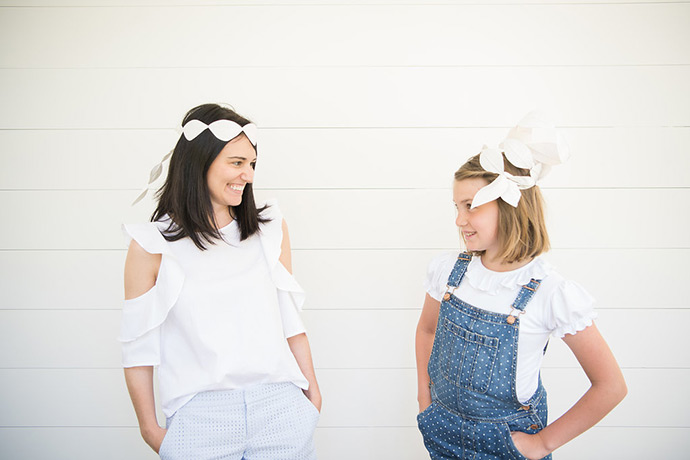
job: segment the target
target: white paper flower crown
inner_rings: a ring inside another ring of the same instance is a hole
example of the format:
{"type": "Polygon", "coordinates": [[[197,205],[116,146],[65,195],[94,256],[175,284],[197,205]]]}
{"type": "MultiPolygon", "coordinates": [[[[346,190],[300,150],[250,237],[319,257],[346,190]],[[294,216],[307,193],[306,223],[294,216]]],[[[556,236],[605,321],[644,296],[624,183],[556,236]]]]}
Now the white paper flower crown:
{"type": "Polygon", "coordinates": [[[521,195],[521,190],[531,188],[550,171],[551,166],[563,163],[570,157],[569,149],[563,136],[545,116],[538,112],[531,112],[525,117],[511,130],[506,138],[497,148],[490,148],[485,145],[480,154],[479,160],[481,165],[486,171],[498,174],[497,178],[489,184],[481,188],[475,195],[471,207],[474,208],[499,198],[514,207],[518,205],[521,195]],[[519,168],[529,169],[530,176],[515,176],[505,171],[503,154],[510,163],[519,168]]]}
{"type": "MultiPolygon", "coordinates": [[[[218,139],[222,141],[227,142],[244,133],[255,148],[257,147],[258,127],[253,123],[249,123],[243,126],[231,120],[223,119],[207,124],[197,119],[189,120],[180,130],[187,141],[192,141],[207,129],[218,139]]],[[[150,170],[149,180],[146,186],[134,201],[131,206],[135,205],[145,197],[148,191],[149,186],[161,175],[164,163],[171,157],[173,150],[171,150],[150,170]]]]}

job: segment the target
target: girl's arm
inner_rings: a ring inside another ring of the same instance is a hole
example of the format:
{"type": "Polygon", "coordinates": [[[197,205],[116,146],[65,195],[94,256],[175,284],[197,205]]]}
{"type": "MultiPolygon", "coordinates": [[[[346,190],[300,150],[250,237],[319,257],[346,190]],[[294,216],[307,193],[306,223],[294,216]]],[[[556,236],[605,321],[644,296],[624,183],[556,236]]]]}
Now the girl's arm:
{"type": "MultiPolygon", "coordinates": [[[[153,366],[138,366],[124,369],[126,383],[135,411],[143,439],[154,451],[158,452],[166,431],[158,425],[155,412],[155,404],[153,390],[153,366]]],[[[125,264],[125,300],[133,299],[145,293],[155,285],[161,261],[161,254],[149,254],[133,239],[129,247],[125,264]]]]}
{"type": "Polygon", "coordinates": [[[431,397],[429,385],[430,379],[427,368],[433,344],[440,307],[440,302],[426,294],[425,300],[419,322],[416,331],[416,339],[415,343],[418,385],[418,400],[420,413],[431,404],[431,397]]]}
{"type": "MultiPolygon", "coordinates": [[[[308,339],[305,333],[301,333],[287,339],[290,348],[303,374],[307,379],[309,383],[309,388],[304,392],[307,397],[320,412],[321,409],[322,399],[318,383],[313,366],[313,362],[308,339]]],[[[283,219],[282,228],[283,238],[281,244],[281,254],[279,259],[282,265],[292,274],[291,253],[291,249],[287,224],[283,219]]]]}
{"type": "Polygon", "coordinates": [[[621,371],[611,351],[594,323],[573,335],[567,334],[563,339],[575,355],[591,383],[587,392],[564,414],[537,434],[531,435],[520,432],[513,432],[512,436],[518,450],[529,459],[538,459],[547,455],[593,426],[608,414],[627,395],[627,388],[621,371]]]}

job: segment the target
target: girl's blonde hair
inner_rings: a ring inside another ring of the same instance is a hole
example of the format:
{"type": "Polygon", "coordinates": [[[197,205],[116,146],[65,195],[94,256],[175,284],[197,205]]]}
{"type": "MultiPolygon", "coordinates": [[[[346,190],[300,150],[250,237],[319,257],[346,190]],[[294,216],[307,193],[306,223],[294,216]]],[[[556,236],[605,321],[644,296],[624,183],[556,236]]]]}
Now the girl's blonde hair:
{"type": "MultiPolygon", "coordinates": [[[[516,208],[499,199],[497,201],[499,211],[498,226],[499,250],[499,257],[507,263],[511,263],[533,258],[549,250],[550,244],[545,223],[543,197],[537,185],[521,191],[521,198],[516,208]]],[[[481,178],[490,183],[499,175],[482,169],[479,159],[479,155],[475,155],[456,171],[454,176],[456,181],[477,178],[481,178]]],[[[514,175],[529,176],[529,170],[515,167],[504,157],[504,163],[505,171],[514,175]]],[[[474,255],[482,255],[484,251],[476,251],[474,255]]]]}

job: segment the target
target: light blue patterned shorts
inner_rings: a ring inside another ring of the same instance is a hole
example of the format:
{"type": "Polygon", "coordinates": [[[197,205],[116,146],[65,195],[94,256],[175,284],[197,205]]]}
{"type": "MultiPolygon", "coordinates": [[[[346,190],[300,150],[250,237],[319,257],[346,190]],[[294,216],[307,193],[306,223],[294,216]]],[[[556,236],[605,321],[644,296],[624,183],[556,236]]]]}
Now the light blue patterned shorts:
{"type": "Polygon", "coordinates": [[[316,460],[316,455],[313,436],[319,417],[319,412],[298,387],[291,383],[278,383],[254,386],[243,390],[211,391],[199,393],[167,420],[168,430],[159,451],[161,460],[191,460],[217,459],[230,460],[316,460]]]}

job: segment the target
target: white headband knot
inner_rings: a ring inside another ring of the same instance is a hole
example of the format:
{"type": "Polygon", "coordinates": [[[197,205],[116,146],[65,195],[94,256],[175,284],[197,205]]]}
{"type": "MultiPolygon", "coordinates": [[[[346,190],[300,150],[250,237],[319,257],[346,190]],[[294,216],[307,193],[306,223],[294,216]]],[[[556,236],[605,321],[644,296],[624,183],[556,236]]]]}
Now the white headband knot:
{"type": "MultiPolygon", "coordinates": [[[[252,145],[256,148],[258,135],[258,128],[255,124],[251,123],[242,126],[232,120],[222,119],[207,124],[197,119],[194,119],[187,122],[181,129],[182,134],[187,141],[192,141],[208,128],[217,139],[227,142],[233,139],[242,133],[246,135],[252,145]]],[[[171,150],[151,169],[148,183],[133,202],[131,206],[135,205],[144,198],[147,194],[149,186],[161,175],[164,162],[171,157],[173,150],[171,150]]]]}
{"type": "Polygon", "coordinates": [[[499,198],[514,207],[518,205],[521,195],[521,190],[531,188],[549,172],[551,166],[563,163],[570,157],[569,149],[563,136],[545,116],[538,112],[531,112],[514,127],[498,148],[489,148],[485,145],[480,154],[479,159],[482,169],[499,175],[496,179],[489,184],[481,188],[475,195],[471,207],[474,208],[499,198]],[[516,167],[530,170],[530,176],[516,176],[506,172],[503,157],[504,153],[506,159],[516,167]]]}

